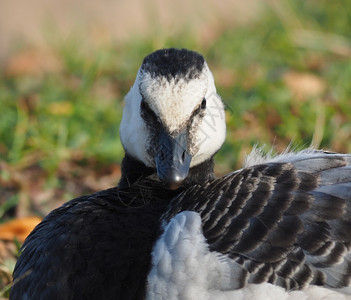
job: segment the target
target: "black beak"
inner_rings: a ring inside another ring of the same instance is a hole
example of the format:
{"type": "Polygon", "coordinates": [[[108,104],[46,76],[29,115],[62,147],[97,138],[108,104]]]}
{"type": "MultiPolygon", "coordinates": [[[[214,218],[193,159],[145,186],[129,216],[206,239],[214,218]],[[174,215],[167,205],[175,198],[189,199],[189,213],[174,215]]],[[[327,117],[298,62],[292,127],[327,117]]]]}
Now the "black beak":
{"type": "Polygon", "coordinates": [[[162,129],[159,135],[158,140],[158,149],[155,158],[157,173],[160,180],[164,182],[169,189],[174,190],[180,187],[180,186],[188,174],[192,157],[188,152],[187,142],[188,138],[187,135],[187,131],[183,131],[176,136],[172,138],[166,131],[162,129]]]}

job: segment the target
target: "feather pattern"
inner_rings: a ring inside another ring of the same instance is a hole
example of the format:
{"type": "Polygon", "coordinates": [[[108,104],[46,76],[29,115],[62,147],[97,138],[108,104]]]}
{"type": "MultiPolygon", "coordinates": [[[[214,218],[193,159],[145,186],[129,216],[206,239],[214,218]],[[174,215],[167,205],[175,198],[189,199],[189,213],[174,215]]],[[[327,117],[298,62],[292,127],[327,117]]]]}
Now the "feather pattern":
{"type": "Polygon", "coordinates": [[[162,218],[165,225],[182,211],[195,211],[201,216],[202,230],[208,244],[209,250],[226,255],[236,262],[235,267],[246,270],[250,276],[241,284],[269,282],[283,287],[289,290],[302,288],[312,283],[337,288],[348,286],[351,278],[351,239],[350,222],[351,188],[350,155],[333,154],[320,151],[304,152],[286,155],[282,157],[277,157],[266,163],[249,167],[203,184],[194,186],[181,194],[172,201],[162,218]]]}

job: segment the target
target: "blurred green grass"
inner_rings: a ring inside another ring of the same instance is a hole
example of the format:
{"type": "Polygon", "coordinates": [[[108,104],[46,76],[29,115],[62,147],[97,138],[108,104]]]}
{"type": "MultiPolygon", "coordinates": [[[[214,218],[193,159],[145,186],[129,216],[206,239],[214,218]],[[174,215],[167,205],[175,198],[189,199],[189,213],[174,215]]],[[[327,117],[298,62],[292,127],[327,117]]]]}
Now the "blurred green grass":
{"type": "MultiPolygon", "coordinates": [[[[144,56],[161,47],[190,48],[203,54],[214,74],[219,92],[227,106],[227,140],[216,157],[217,173],[224,173],[239,167],[244,157],[255,144],[272,145],[278,150],[284,150],[291,142],[300,147],[314,146],[341,152],[351,152],[351,1],[308,0],[282,1],[267,0],[265,12],[260,18],[243,26],[228,27],[224,25],[219,32],[212,33],[210,41],[202,42],[189,29],[170,37],[165,33],[136,38],[132,41],[122,44],[111,42],[95,45],[74,34],[70,39],[51,39],[49,52],[39,52],[29,48],[12,54],[4,68],[0,69],[0,216],[2,220],[24,214],[18,212],[19,205],[26,206],[25,214],[38,213],[37,203],[33,202],[38,191],[28,196],[32,183],[43,182],[35,188],[46,190],[67,190],[58,196],[63,202],[83,192],[78,187],[89,169],[102,175],[109,165],[118,165],[125,154],[120,143],[118,130],[123,108],[123,98],[132,84],[144,56]],[[23,182],[31,178],[30,185],[23,182]]],[[[1,287],[7,284],[0,275],[0,297],[2,292],[1,287]]],[[[54,200],[57,193],[49,193],[47,198],[54,200]]]]}
{"type": "MultiPolygon", "coordinates": [[[[92,45],[75,36],[67,40],[51,41],[51,55],[33,54],[39,67],[32,66],[21,71],[21,67],[15,67],[19,54],[14,54],[10,66],[0,71],[0,157],[7,167],[1,169],[1,180],[6,183],[11,179],[13,170],[19,172],[31,166],[36,166],[46,171],[47,188],[58,187],[57,173],[63,161],[75,161],[88,167],[90,159],[101,166],[120,162],[124,154],[119,138],[118,128],[122,113],[124,96],[133,82],[138,68],[144,56],[160,47],[190,48],[203,54],[214,73],[219,93],[228,107],[227,118],[228,129],[226,142],[217,156],[217,172],[222,173],[239,167],[244,156],[255,143],[275,146],[277,150],[282,150],[292,141],[301,146],[315,146],[343,152],[351,152],[351,42],[349,29],[351,24],[351,1],[299,1],[267,1],[267,9],[261,18],[242,27],[226,28],[216,34],[211,42],[205,45],[188,31],[172,36],[163,35],[156,38],[141,38],[122,44],[109,42],[103,45],[92,45]]],[[[11,194],[14,198],[17,191],[15,187],[11,194]]],[[[33,60],[31,52],[26,60],[33,60]]]]}

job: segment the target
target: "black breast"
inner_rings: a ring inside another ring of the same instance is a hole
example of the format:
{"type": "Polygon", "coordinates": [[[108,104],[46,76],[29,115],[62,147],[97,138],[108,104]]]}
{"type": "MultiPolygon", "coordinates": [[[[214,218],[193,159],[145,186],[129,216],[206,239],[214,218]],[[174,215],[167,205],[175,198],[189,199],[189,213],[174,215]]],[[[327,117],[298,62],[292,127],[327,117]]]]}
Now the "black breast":
{"type": "Polygon", "coordinates": [[[23,247],[22,254],[19,259],[14,272],[15,283],[11,293],[11,299],[140,299],[144,297],[147,273],[150,267],[152,247],[159,233],[159,219],[165,209],[167,202],[160,198],[156,197],[151,201],[138,190],[136,194],[130,191],[113,188],[90,196],[77,198],[50,213],[36,228],[27,239],[23,247]]]}

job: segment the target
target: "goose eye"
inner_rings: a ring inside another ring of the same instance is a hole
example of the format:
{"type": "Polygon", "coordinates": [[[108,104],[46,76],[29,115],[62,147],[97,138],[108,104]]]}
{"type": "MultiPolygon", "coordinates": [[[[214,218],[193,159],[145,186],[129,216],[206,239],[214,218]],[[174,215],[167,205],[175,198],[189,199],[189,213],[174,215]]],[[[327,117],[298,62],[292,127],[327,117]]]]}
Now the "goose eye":
{"type": "Polygon", "coordinates": [[[201,103],[201,109],[205,109],[206,107],[206,98],[203,98],[202,102],[201,103]]]}

